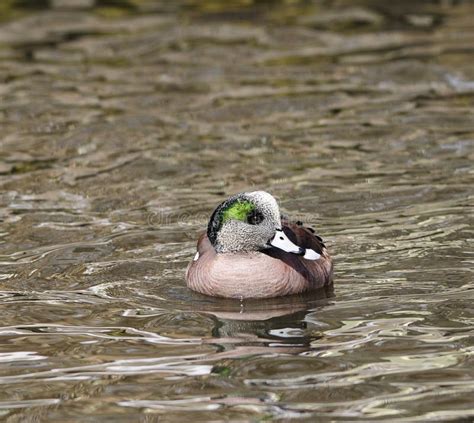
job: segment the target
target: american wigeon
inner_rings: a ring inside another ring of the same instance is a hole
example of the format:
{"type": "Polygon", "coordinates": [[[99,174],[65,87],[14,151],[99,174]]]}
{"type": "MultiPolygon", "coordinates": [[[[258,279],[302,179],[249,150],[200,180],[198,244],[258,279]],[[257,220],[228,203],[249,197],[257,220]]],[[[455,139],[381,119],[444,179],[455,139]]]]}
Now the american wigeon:
{"type": "Polygon", "coordinates": [[[274,197],[268,193],[263,191],[239,193],[222,202],[214,211],[209,222],[207,232],[199,237],[196,254],[187,269],[186,278],[188,287],[203,294],[218,297],[243,298],[267,298],[295,294],[317,289],[332,283],[333,262],[322,240],[311,228],[306,227],[300,222],[292,223],[287,219],[281,217],[279,207],[274,197]]]}

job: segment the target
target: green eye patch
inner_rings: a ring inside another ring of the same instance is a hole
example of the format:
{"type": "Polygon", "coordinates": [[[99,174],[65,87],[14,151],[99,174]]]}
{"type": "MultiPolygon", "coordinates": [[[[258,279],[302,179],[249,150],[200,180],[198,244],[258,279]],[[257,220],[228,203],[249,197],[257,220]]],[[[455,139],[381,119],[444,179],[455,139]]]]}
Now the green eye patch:
{"type": "Polygon", "coordinates": [[[243,221],[246,221],[249,214],[255,209],[255,205],[249,201],[245,200],[237,200],[232,204],[225,210],[223,211],[222,216],[222,221],[224,222],[231,219],[243,221]]]}

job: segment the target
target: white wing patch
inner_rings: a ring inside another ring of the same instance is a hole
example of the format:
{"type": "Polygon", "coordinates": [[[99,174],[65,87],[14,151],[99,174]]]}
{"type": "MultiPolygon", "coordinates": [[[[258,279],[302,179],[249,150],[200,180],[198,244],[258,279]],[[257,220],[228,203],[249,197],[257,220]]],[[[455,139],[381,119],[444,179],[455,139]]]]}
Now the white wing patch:
{"type": "Polygon", "coordinates": [[[301,255],[308,260],[317,260],[321,257],[317,252],[312,249],[300,247],[292,242],[281,229],[277,229],[274,236],[270,242],[273,246],[287,252],[296,254],[301,255]]]}
{"type": "Polygon", "coordinates": [[[194,257],[193,261],[197,261],[199,258],[200,257],[199,252],[196,252],[195,256],[194,257]]]}
{"type": "Polygon", "coordinates": [[[320,254],[311,249],[306,249],[303,258],[307,259],[308,260],[317,260],[320,258],[320,254]]]}

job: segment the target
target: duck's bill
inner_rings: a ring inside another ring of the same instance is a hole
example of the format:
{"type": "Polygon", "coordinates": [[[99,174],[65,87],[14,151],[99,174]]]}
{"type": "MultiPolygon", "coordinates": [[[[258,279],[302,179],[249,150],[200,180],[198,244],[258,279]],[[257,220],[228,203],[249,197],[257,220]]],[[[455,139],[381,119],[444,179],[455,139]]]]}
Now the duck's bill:
{"type": "Polygon", "coordinates": [[[304,248],[300,247],[292,242],[281,229],[277,229],[275,235],[270,242],[271,245],[284,251],[295,254],[303,256],[303,258],[310,260],[316,260],[320,258],[320,254],[311,249],[304,248]]]}

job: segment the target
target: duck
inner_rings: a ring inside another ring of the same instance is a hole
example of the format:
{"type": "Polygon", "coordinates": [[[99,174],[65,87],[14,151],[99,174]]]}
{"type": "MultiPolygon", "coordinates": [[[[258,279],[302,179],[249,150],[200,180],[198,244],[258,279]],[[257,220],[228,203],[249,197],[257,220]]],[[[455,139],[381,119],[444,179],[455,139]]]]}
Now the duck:
{"type": "Polygon", "coordinates": [[[212,213],[206,231],[199,236],[197,243],[197,250],[186,271],[186,285],[192,290],[205,295],[217,297],[245,299],[250,298],[269,298],[297,294],[319,289],[331,285],[333,277],[333,262],[321,237],[311,228],[306,226],[300,221],[293,222],[288,217],[282,216],[276,199],[267,191],[253,191],[235,194],[218,205],[212,213]]]}

